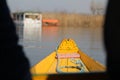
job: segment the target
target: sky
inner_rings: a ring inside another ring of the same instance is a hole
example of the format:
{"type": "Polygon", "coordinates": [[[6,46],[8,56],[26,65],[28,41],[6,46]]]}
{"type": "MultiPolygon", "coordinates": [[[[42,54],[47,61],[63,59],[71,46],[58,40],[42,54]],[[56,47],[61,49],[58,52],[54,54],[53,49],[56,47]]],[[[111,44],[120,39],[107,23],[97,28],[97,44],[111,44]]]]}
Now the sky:
{"type": "MultiPolygon", "coordinates": [[[[83,13],[91,13],[90,7],[91,5],[91,1],[93,0],[7,0],[8,4],[8,5],[10,8],[11,12],[20,11],[34,11],[47,12],[45,11],[49,12],[58,11],[56,12],[64,11],[68,12],[83,13]]],[[[108,5],[107,4],[107,0],[94,0],[94,2],[96,2],[98,4],[102,4],[104,6],[108,5]]]]}

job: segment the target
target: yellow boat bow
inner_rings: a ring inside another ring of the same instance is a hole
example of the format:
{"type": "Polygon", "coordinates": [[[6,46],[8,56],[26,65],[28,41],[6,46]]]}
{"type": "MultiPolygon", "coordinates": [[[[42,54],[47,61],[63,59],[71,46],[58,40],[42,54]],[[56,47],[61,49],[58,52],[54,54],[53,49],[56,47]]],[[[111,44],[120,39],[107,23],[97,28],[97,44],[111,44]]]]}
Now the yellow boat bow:
{"type": "Polygon", "coordinates": [[[106,67],[101,64],[81,51],[76,44],[73,39],[63,39],[62,41],[55,51],[54,51],[49,55],[43,59],[43,60],[39,62],[31,68],[32,75],[33,74],[50,74],[65,73],[74,73],[89,72],[94,72],[105,71],[106,67]]]}

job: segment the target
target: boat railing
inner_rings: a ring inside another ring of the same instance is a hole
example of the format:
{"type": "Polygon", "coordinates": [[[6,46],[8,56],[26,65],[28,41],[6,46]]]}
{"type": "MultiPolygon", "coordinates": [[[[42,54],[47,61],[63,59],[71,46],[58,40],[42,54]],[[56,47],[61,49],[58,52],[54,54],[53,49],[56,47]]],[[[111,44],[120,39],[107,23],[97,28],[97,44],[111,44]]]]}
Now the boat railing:
{"type": "Polygon", "coordinates": [[[56,58],[80,58],[80,54],[76,53],[60,53],[56,55],[56,58]]]}

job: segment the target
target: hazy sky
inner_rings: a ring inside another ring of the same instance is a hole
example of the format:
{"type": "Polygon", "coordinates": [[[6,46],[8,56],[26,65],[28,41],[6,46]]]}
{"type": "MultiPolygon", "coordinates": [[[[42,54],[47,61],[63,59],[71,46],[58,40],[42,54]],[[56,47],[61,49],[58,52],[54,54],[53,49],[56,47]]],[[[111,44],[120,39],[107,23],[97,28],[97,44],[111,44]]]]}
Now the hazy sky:
{"type": "MultiPolygon", "coordinates": [[[[90,8],[91,0],[7,0],[8,2],[8,6],[9,4],[10,9],[12,12],[15,11],[30,11],[28,10],[33,11],[42,11],[40,12],[49,11],[63,11],[72,12],[87,13],[91,13],[90,8]]],[[[106,6],[107,2],[107,0],[95,0],[93,1],[100,3],[98,4],[102,4],[106,6]]]]}

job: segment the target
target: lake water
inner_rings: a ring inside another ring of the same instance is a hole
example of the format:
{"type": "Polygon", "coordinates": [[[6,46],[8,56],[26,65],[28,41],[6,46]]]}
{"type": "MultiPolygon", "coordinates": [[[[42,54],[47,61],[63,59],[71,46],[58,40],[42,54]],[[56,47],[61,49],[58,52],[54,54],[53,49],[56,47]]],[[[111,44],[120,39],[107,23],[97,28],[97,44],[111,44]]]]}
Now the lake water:
{"type": "Polygon", "coordinates": [[[24,46],[24,49],[25,53],[29,60],[31,65],[32,66],[36,64],[41,60],[43,59],[52,52],[53,52],[60,43],[64,38],[70,38],[74,39],[78,47],[85,53],[91,57],[98,61],[104,65],[106,65],[106,54],[104,49],[103,40],[103,34],[102,36],[103,31],[102,27],[97,27],[93,28],[87,27],[66,27],[58,26],[60,27],[54,26],[48,26],[44,27],[36,26],[28,25],[30,26],[16,26],[19,27],[18,33],[20,38],[20,39],[19,43],[24,46]]]}

